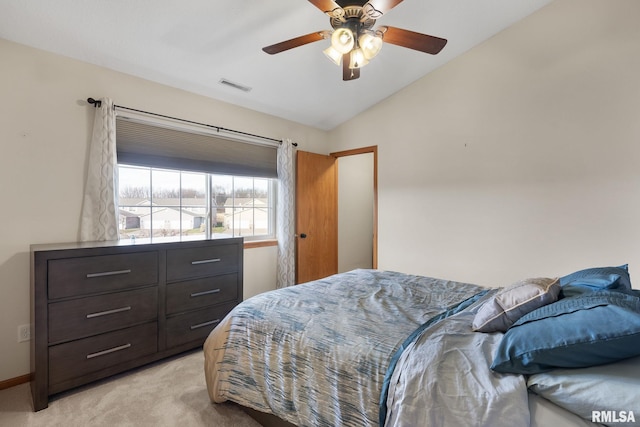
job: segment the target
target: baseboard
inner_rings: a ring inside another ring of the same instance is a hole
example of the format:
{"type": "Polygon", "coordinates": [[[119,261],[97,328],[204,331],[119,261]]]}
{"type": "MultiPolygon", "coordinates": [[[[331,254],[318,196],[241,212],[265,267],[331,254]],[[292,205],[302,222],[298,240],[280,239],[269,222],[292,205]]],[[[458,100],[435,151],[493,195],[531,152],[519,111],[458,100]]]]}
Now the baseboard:
{"type": "Polygon", "coordinates": [[[22,384],[29,382],[31,379],[31,374],[26,374],[21,376],[1,381],[0,382],[0,390],[8,389],[9,388],[22,384]]]}

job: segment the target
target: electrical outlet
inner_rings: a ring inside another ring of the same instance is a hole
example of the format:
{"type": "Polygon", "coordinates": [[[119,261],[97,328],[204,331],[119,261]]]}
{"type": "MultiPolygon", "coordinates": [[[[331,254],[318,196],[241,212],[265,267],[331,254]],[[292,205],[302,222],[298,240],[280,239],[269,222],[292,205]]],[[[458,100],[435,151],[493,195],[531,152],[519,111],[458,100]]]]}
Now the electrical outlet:
{"type": "Polygon", "coordinates": [[[25,324],[27,325],[22,325],[18,326],[18,342],[23,342],[31,340],[31,325],[29,324],[25,324]]]}

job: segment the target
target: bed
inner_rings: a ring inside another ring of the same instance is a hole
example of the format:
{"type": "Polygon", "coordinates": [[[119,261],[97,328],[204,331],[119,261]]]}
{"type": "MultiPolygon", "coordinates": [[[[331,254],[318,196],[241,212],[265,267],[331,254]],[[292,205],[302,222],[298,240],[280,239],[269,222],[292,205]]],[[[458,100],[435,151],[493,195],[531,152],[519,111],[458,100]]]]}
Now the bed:
{"type": "MultiPolygon", "coordinates": [[[[608,274],[615,283],[606,288],[598,281],[596,288],[581,286],[576,280],[540,279],[525,280],[505,288],[488,289],[472,284],[379,270],[355,270],[312,282],[257,295],[238,305],[212,332],[204,344],[206,381],[211,402],[231,401],[253,410],[270,414],[297,426],[544,426],[593,426],[583,409],[608,411],[605,419],[624,416],[626,421],[640,411],[634,401],[619,399],[615,407],[592,406],[581,399],[582,411],[561,400],[566,398],[553,383],[553,373],[564,368],[571,372],[592,369],[593,360],[586,366],[549,366],[548,360],[518,361],[516,368],[504,346],[518,341],[518,335],[531,335],[530,327],[558,315],[517,322],[565,299],[562,290],[582,295],[579,290],[595,294],[608,292],[622,295],[633,302],[640,299],[616,274],[608,274]],[[498,367],[497,362],[501,353],[507,360],[498,367]],[[514,305],[504,310],[505,301],[514,305]]],[[[617,360],[627,363],[640,353],[640,345],[627,341],[618,344],[627,349],[605,365],[625,368],[617,360]]],[[[639,375],[623,388],[636,397],[640,384],[639,375]]],[[[610,374],[606,371],[590,379],[597,382],[610,374]]],[[[631,309],[640,318],[640,305],[631,309]]],[[[591,304],[598,309],[606,305],[591,304]]],[[[563,371],[562,381],[568,382],[563,371]]]]}

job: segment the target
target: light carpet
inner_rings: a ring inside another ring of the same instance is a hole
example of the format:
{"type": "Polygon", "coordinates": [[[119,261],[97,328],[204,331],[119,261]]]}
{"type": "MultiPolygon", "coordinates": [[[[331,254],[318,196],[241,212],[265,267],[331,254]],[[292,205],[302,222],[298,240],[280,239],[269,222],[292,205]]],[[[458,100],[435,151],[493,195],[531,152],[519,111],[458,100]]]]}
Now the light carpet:
{"type": "Polygon", "coordinates": [[[0,391],[0,426],[39,426],[137,426],[172,426],[261,427],[239,407],[232,403],[214,404],[209,400],[204,375],[204,356],[201,350],[160,362],[67,392],[60,394],[50,401],[48,409],[33,413],[29,384],[24,384],[0,391]]]}

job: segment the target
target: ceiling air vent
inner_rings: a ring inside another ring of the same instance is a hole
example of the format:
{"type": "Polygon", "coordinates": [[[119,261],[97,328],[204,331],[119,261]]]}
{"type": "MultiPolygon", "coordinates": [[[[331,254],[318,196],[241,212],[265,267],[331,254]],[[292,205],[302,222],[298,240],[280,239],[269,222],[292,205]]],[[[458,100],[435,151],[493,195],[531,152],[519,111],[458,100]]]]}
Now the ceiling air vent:
{"type": "Polygon", "coordinates": [[[253,89],[252,88],[247,86],[236,83],[224,78],[222,78],[219,82],[220,84],[228,86],[245,92],[249,92],[253,89]]]}

